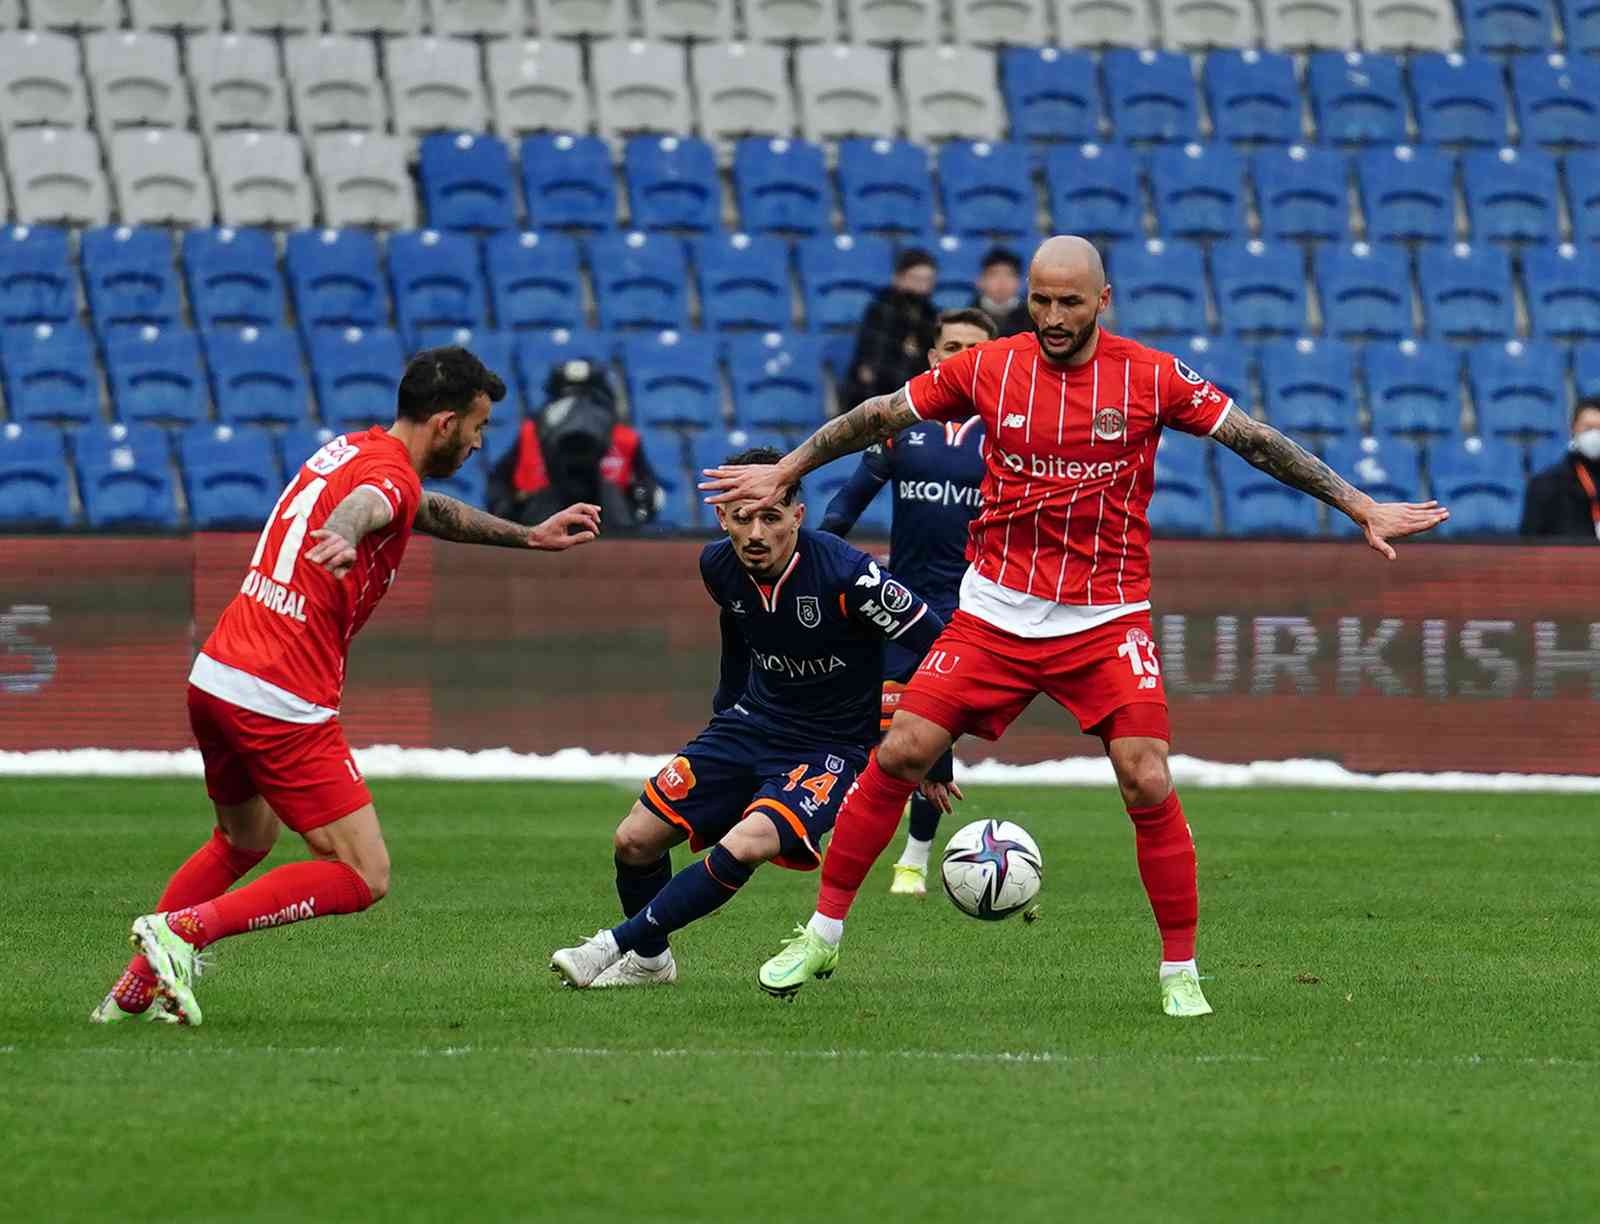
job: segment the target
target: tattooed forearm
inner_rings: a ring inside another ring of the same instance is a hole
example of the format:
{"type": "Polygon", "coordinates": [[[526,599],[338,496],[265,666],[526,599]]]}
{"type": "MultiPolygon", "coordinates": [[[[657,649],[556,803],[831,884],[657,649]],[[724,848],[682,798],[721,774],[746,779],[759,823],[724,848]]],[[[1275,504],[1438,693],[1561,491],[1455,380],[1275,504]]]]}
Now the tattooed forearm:
{"type": "Polygon", "coordinates": [[[858,451],[893,436],[918,420],[902,387],[889,395],[869,398],[852,410],[835,418],[824,425],[787,457],[787,462],[796,469],[795,475],[802,475],[841,456],[858,451]]]}
{"type": "Polygon", "coordinates": [[[350,492],[328,516],[322,525],[322,530],[335,533],[353,545],[359,544],[367,534],[388,524],[392,517],[392,510],[387,499],[373,488],[360,486],[350,492]]]}
{"type": "Polygon", "coordinates": [[[416,530],[439,539],[455,542],[519,548],[529,546],[529,528],[478,510],[457,500],[436,492],[429,491],[424,493],[414,524],[416,530]]]}
{"type": "Polygon", "coordinates": [[[1214,437],[1254,466],[1287,485],[1304,491],[1353,517],[1356,510],[1371,500],[1342,478],[1324,462],[1272,427],[1255,419],[1238,406],[1229,411],[1214,437]]]}

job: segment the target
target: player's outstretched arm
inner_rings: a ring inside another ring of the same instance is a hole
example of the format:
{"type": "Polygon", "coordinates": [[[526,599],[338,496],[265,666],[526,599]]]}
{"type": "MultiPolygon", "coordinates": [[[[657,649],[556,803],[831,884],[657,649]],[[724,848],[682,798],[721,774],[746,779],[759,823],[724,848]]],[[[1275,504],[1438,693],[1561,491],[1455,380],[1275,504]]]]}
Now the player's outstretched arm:
{"type": "Polygon", "coordinates": [[[532,527],[506,520],[471,507],[458,500],[433,491],[426,491],[414,523],[415,529],[439,539],[454,542],[547,551],[560,551],[592,541],[600,532],[600,506],[584,503],[573,504],[532,527]]]}
{"type": "Polygon", "coordinates": [[[1363,528],[1368,545],[1391,561],[1396,553],[1388,541],[1426,531],[1445,521],[1450,513],[1434,501],[1419,503],[1379,503],[1347,482],[1320,459],[1272,427],[1257,420],[1237,406],[1229,410],[1213,436],[1253,465],[1286,484],[1308,493],[1342,512],[1363,528]]]}
{"type": "Polygon", "coordinates": [[[781,500],[783,490],[812,470],[846,454],[854,453],[896,434],[919,420],[903,387],[888,395],[869,398],[853,409],[829,421],[775,465],[743,465],[706,469],[699,489],[712,494],[705,499],[708,504],[753,501],[756,509],[774,506],[781,500]]]}
{"type": "Polygon", "coordinates": [[[322,527],[309,533],[312,543],[305,555],[307,562],[325,567],[335,578],[342,578],[355,563],[358,545],[367,534],[389,524],[393,515],[393,510],[387,498],[373,487],[362,485],[347,494],[324,521],[322,527]]]}

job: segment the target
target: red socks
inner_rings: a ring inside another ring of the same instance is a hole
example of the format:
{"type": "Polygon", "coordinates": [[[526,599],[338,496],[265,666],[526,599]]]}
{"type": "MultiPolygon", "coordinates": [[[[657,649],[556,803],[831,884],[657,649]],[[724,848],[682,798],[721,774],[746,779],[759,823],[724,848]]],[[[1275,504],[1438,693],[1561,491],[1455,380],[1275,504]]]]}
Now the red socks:
{"type": "Polygon", "coordinates": [[[168,914],[168,923],[177,934],[199,947],[236,934],[321,917],[359,912],[373,904],[369,886],[353,868],[339,861],[315,860],[285,864],[271,871],[253,883],[196,906],[168,914]]]}
{"type": "Polygon", "coordinates": [[[1139,872],[1161,934],[1163,961],[1186,961],[1194,959],[1198,905],[1195,849],[1177,792],[1173,790],[1161,804],[1147,808],[1127,809],[1134,825],[1139,872]]]}
{"type": "Polygon", "coordinates": [[[823,863],[817,910],[824,916],[844,920],[858,890],[872,866],[894,837],[905,802],[919,784],[894,778],[878,768],[875,752],[864,771],[860,774],[844,800],[823,863]]]}

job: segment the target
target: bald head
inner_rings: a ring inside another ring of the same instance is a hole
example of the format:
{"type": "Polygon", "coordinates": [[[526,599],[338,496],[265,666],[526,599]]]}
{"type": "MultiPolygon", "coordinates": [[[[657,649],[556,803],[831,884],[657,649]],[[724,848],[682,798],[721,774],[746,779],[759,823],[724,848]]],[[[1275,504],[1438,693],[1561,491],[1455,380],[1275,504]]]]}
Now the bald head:
{"type": "Polygon", "coordinates": [[[1030,264],[1028,307],[1040,344],[1047,359],[1059,364],[1076,365],[1091,359],[1095,350],[1099,316],[1109,305],[1110,295],[1100,254],[1092,243],[1077,235],[1057,235],[1046,240],[1036,251],[1030,264]]]}

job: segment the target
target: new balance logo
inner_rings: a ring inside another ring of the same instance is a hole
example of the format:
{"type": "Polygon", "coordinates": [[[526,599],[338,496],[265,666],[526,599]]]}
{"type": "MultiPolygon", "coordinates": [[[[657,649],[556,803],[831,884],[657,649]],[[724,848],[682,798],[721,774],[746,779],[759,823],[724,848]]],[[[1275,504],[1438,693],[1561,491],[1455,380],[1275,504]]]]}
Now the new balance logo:
{"type": "Polygon", "coordinates": [[[658,921],[653,917],[653,907],[646,906],[645,917],[648,924],[655,926],[659,926],[658,921]]]}
{"type": "Polygon", "coordinates": [[[308,900],[289,904],[271,913],[249,919],[247,923],[247,930],[263,929],[315,918],[315,900],[308,900]]]}
{"type": "Polygon", "coordinates": [[[1026,421],[1024,414],[1016,413],[1005,415],[1001,423],[1002,428],[1021,428],[1025,425],[1026,421]]]}

